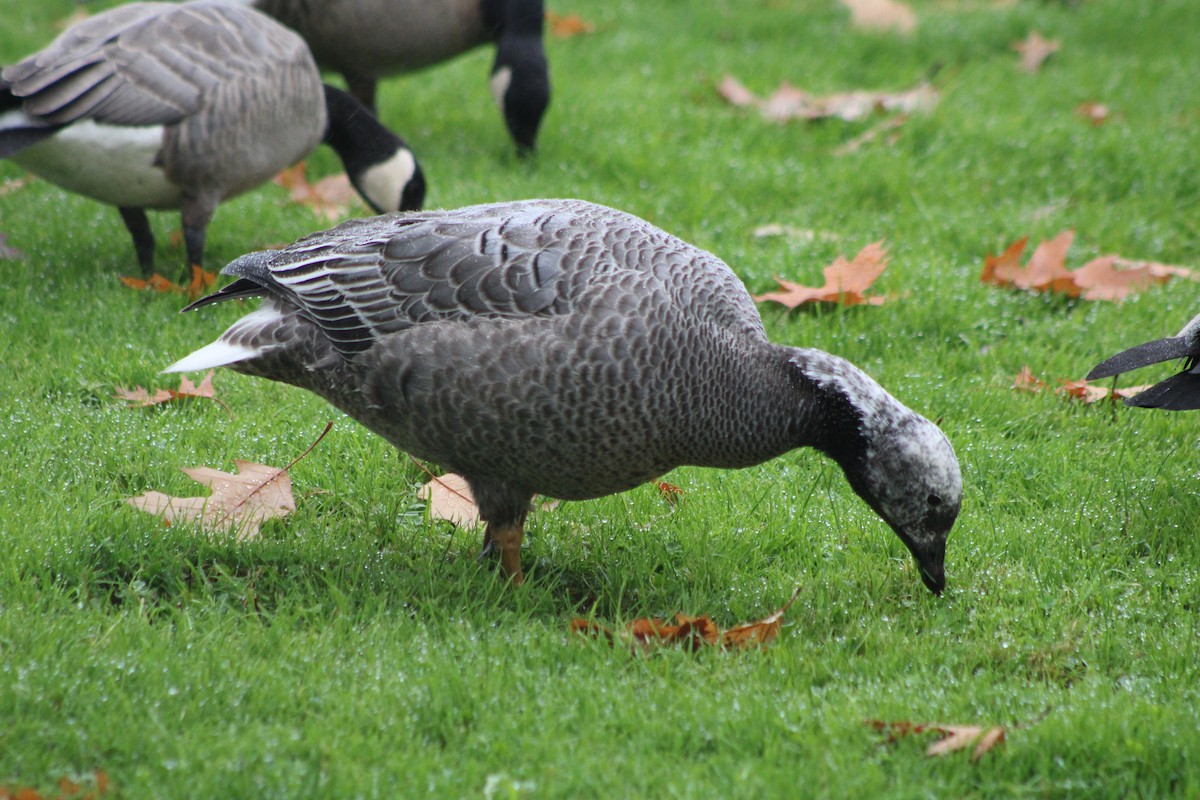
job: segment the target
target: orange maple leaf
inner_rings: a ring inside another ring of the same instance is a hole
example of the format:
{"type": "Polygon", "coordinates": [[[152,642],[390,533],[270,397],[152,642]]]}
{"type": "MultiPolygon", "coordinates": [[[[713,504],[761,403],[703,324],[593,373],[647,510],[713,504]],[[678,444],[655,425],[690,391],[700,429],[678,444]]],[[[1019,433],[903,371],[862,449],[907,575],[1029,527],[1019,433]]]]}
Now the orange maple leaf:
{"type": "Polygon", "coordinates": [[[753,296],[759,302],[771,301],[780,303],[791,309],[805,303],[817,302],[838,303],[845,305],[867,304],[880,306],[887,298],[880,296],[868,296],[863,293],[879,276],[887,266],[888,258],[886,249],[881,241],[866,245],[850,262],[840,256],[824,270],[825,285],[814,288],[776,278],[782,290],[753,296]]]}
{"type": "Polygon", "coordinates": [[[545,20],[552,34],[558,38],[568,38],[584,34],[592,34],[595,30],[595,25],[576,14],[559,14],[548,9],[545,13],[545,20]]]}
{"type": "Polygon", "coordinates": [[[1131,294],[1174,277],[1196,278],[1195,273],[1190,269],[1153,262],[1134,261],[1113,255],[1101,256],[1074,270],[1065,268],[1065,257],[1075,236],[1074,231],[1068,230],[1038,245],[1026,266],[1020,265],[1020,258],[1028,242],[1027,236],[1010,245],[1000,256],[986,255],[980,280],[985,283],[1039,292],[1054,292],[1089,300],[1120,300],[1131,294]]]}

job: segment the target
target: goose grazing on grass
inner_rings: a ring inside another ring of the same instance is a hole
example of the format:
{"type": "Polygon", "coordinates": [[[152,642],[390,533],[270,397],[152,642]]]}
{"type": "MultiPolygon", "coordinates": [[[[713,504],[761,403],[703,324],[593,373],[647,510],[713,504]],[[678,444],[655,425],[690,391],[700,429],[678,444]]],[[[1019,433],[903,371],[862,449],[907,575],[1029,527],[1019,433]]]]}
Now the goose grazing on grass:
{"type": "Polygon", "coordinates": [[[253,188],[311,152],[324,139],[338,152],[358,193],[378,212],[421,208],[425,187],[423,175],[409,148],[345,92],[323,85],[311,54],[301,38],[272,19],[247,8],[206,0],[184,4],[131,2],[74,24],[45,49],[0,72],[0,154],[63,188],[118,207],[132,238],[140,267],[147,276],[153,271],[154,239],[144,209],[180,209],[188,263],[201,265],[206,229],[219,202],[253,188]]]}
{"type": "Polygon", "coordinates": [[[1151,341],[1126,350],[1111,357],[1095,367],[1087,376],[1087,380],[1098,380],[1153,364],[1184,358],[1182,371],[1125,400],[1125,405],[1170,410],[1192,410],[1200,408],[1200,316],[1196,316],[1176,336],[1151,341]]]}
{"type": "Polygon", "coordinates": [[[943,588],[946,538],[960,510],[962,482],[954,450],[937,425],[910,410],[854,365],[824,351],[771,345],[745,286],[722,261],[631,215],[578,200],[533,200],[349,221],[278,250],[244,255],[222,270],[238,280],[188,307],[261,295],[261,306],[232,325],[218,340],[167,367],[176,373],[223,366],[314,391],[402,450],[465,475],[486,525],[485,552],[498,550],[504,573],[522,582],[519,548],[532,495],[586,499],[631,489],[680,465],[734,468],[754,465],[801,446],[815,447],[837,461],[853,489],[889,524],[914,556],[926,587],[938,594],[943,588]]]}
{"type": "Polygon", "coordinates": [[[352,94],[374,111],[377,80],[384,76],[415,71],[451,59],[489,41],[497,45],[491,73],[491,90],[520,155],[533,151],[539,126],[550,100],[549,71],[542,40],[544,17],[543,0],[329,0],[320,3],[309,0],[244,0],[297,31],[310,45],[319,63],[342,74],[352,94]]]}

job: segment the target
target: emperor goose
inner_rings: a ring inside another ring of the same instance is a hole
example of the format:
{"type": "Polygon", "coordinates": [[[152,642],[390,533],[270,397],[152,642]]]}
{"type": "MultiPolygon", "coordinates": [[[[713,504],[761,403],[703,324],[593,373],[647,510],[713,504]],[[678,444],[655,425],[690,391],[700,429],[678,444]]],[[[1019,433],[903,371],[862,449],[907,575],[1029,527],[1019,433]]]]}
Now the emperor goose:
{"type": "Polygon", "coordinates": [[[222,367],[303,387],[323,397],[402,450],[465,475],[486,524],[485,551],[498,549],[502,568],[518,584],[522,579],[519,549],[532,494],[583,500],[626,490],[681,465],[733,468],[751,466],[801,446],[815,447],[839,463],[851,487],[888,523],[914,556],[926,587],[938,594],[943,588],[946,538],[960,510],[962,483],[955,451],[937,426],[909,409],[851,363],[823,351],[772,345],[746,288],[724,262],[627,213],[577,200],[533,200],[349,221],[281,249],[243,255],[222,270],[238,280],[188,307],[261,295],[261,307],[234,323],[220,338],[167,368],[179,372],[222,367]]]}
{"type": "Polygon", "coordinates": [[[253,188],[306,155],[324,140],[338,152],[356,189],[376,212],[420,209],[425,191],[424,177],[409,148],[345,92],[323,85],[311,54],[301,38],[273,20],[250,9],[209,0],[186,3],[130,3],[93,16],[74,25],[43,50],[0,72],[0,155],[64,188],[116,206],[131,234],[141,269],[148,274],[153,270],[154,240],[144,209],[180,209],[188,262],[201,264],[207,227],[219,202],[253,188]]]}
{"type": "Polygon", "coordinates": [[[496,53],[491,72],[491,90],[520,154],[534,149],[539,126],[550,100],[549,72],[543,45],[543,0],[329,0],[320,3],[309,0],[242,0],[298,31],[309,44],[320,64],[342,73],[352,94],[369,107],[375,109],[376,81],[383,76],[414,71],[451,59],[486,42],[496,42],[496,53]]]}
{"type": "Polygon", "coordinates": [[[1152,341],[1131,348],[1111,357],[1095,367],[1087,376],[1088,380],[1101,379],[1146,366],[1171,360],[1184,359],[1182,371],[1124,401],[1125,405],[1170,410],[1193,410],[1200,407],[1200,317],[1196,316],[1175,336],[1152,341]]]}

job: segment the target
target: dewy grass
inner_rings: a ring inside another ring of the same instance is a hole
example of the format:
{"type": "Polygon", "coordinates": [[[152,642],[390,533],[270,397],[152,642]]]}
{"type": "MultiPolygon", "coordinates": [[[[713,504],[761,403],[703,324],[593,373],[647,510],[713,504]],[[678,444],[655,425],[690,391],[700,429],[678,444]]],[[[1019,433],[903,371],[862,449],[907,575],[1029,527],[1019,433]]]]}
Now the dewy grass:
{"type": "MultiPolygon", "coordinates": [[[[567,8],[597,25],[593,35],[548,40],[555,92],[535,160],[517,161],[487,91],[488,52],[384,84],[380,112],[423,159],[434,207],[540,196],[579,196],[636,213],[725,258],[757,293],[773,287],[772,276],[811,281],[832,258],[885,238],[893,261],[877,286],[897,299],[879,308],[763,313],[772,340],[827,349],[859,363],[906,403],[943,424],[962,460],[967,497],[947,555],[948,592],[939,600],[925,592],[902,546],[821,457],[803,450],[740,473],[681,468],[667,477],[684,491],[673,508],[651,487],[533,515],[524,557],[530,582],[518,592],[474,560],[480,536],[427,521],[414,493],[423,476],[403,456],[314,397],[284,386],[221,372],[215,384],[234,416],[209,403],[130,411],[111,396],[114,385],[160,385],[159,369],[212,338],[245,309],[218,307],[181,317],[179,297],[132,294],[115,280],[137,266],[115,211],[38,182],[0,196],[0,230],[26,257],[1,263],[0,300],[0,785],[55,791],[59,779],[105,771],[119,797],[765,797],[1196,797],[1200,789],[1200,502],[1195,491],[1200,417],[1077,404],[1008,388],[1023,364],[1047,379],[1077,378],[1116,349],[1177,330],[1197,309],[1198,285],[1178,280],[1118,304],[1074,302],[995,289],[977,282],[983,258],[1018,238],[1077,230],[1070,266],[1105,252],[1200,267],[1200,92],[1200,6],[1189,2],[916,2],[918,29],[909,37],[855,32],[838,3],[578,2],[567,8]],[[165,527],[122,501],[149,488],[190,492],[181,465],[229,467],[233,457],[286,464],[332,419],[335,430],[292,471],[300,508],[247,544],[165,527]],[[712,86],[727,71],[763,95],[784,80],[816,92],[906,88],[929,76],[943,94],[937,109],[904,122],[897,137],[839,157],[833,151],[876,121],[774,124],[723,104],[712,86]],[[763,653],[663,652],[640,658],[565,633],[575,614],[617,623],[636,616],[707,612],[725,626],[768,614],[801,585],[779,640],[763,653]],[[886,743],[863,719],[1010,726],[1007,742],[975,764],[963,754],[929,760],[921,740],[886,743]],[[1063,46],[1036,76],[1019,71],[1010,45],[1035,29],[1063,46]],[[1111,121],[1094,128],[1073,110],[1088,99],[1111,105],[1111,121]],[[771,222],[814,231],[814,237],[755,238],[754,228],[771,222]]],[[[220,207],[208,233],[211,266],[323,226],[270,185],[220,207]]],[[[11,0],[0,24],[0,63],[46,44],[74,2],[11,0]]],[[[158,262],[169,275],[184,256],[168,239],[178,217],[157,214],[158,262]]],[[[331,172],[334,158],[316,155],[309,173],[331,172]]],[[[22,175],[0,162],[0,180],[22,175]]]]}

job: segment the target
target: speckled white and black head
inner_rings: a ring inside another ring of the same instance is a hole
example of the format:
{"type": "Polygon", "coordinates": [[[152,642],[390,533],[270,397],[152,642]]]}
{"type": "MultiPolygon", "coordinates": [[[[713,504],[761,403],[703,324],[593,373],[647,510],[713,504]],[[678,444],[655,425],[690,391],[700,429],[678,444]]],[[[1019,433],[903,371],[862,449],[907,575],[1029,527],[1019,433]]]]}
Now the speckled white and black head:
{"type": "Polygon", "coordinates": [[[944,562],[947,537],[960,511],[963,485],[958,461],[950,442],[937,425],[902,404],[873,379],[847,361],[816,349],[796,350],[790,362],[798,368],[803,379],[810,381],[818,388],[817,414],[822,421],[807,426],[817,437],[812,443],[840,464],[852,488],[885,520],[914,556],[925,585],[937,595],[945,588],[944,562]]]}

